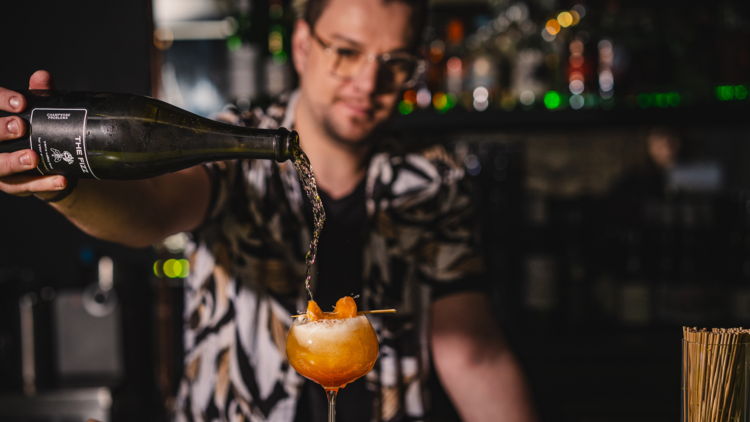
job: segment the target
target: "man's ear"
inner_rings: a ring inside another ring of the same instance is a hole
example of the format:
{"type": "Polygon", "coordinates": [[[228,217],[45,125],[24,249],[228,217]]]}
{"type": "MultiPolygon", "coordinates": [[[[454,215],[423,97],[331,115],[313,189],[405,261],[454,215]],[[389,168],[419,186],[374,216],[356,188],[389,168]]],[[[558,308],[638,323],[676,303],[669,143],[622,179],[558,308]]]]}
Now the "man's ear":
{"type": "Polygon", "coordinates": [[[295,22],[294,30],[292,36],[292,57],[295,69],[300,77],[301,78],[304,74],[304,69],[306,68],[311,46],[311,34],[309,25],[302,19],[300,19],[295,22]]]}

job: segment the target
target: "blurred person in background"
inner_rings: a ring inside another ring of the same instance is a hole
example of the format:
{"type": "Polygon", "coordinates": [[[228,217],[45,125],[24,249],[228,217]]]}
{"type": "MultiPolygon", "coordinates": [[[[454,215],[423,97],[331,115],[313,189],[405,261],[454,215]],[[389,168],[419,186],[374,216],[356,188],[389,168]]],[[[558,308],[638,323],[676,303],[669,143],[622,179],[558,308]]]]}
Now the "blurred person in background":
{"type": "Polygon", "coordinates": [[[650,130],[646,140],[646,151],[648,160],[644,168],[626,174],[613,191],[615,196],[628,197],[638,197],[665,198],[671,194],[667,181],[669,171],[677,164],[682,147],[681,137],[676,130],[666,127],[657,127],[650,130]]]}
{"type": "MultiPolygon", "coordinates": [[[[348,422],[418,420],[430,417],[429,375],[432,364],[463,421],[532,421],[534,417],[523,376],[491,313],[486,275],[474,228],[475,220],[463,170],[441,146],[409,152],[404,144],[383,149],[381,132],[418,64],[414,54],[426,11],[425,0],[312,0],[298,5],[302,17],[296,22],[292,42],[294,65],[300,79],[299,89],[264,111],[224,111],[219,118],[235,124],[267,128],[286,127],[300,132],[302,148],[311,160],[328,218],[321,236],[313,283],[316,299],[325,310],[341,296],[353,294],[363,309],[397,308],[397,315],[371,317],[381,344],[380,356],[373,372],[341,391],[338,416],[348,422]]],[[[322,421],[327,419],[323,389],[298,375],[285,360],[285,337],[295,313],[305,308],[304,259],[311,232],[311,210],[292,164],[255,159],[214,163],[143,181],[82,181],[74,188],[63,176],[30,176],[15,174],[35,167],[39,160],[32,150],[0,155],[0,189],[12,195],[34,195],[46,201],[86,233],[99,238],[141,248],[178,232],[192,232],[193,242],[187,253],[192,267],[186,288],[184,375],[177,396],[176,421],[322,421]]],[[[19,138],[26,130],[21,118],[0,118],[0,140],[19,138]]],[[[27,105],[22,95],[0,88],[0,109],[18,113],[27,105]]],[[[51,75],[40,70],[30,78],[31,89],[53,89],[51,75]]]]}

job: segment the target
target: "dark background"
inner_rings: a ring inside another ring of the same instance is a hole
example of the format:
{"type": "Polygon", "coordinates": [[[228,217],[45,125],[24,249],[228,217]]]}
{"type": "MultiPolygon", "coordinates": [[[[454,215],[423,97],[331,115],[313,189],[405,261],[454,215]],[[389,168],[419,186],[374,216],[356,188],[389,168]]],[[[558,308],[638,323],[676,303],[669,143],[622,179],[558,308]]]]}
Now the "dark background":
{"type": "MultiPolygon", "coordinates": [[[[23,198],[1,194],[0,202],[0,339],[0,394],[21,394],[20,349],[18,331],[18,302],[21,295],[32,293],[41,299],[35,307],[37,363],[37,387],[42,392],[63,388],[87,386],[111,386],[113,393],[113,412],[120,421],[153,420],[161,416],[155,371],[154,320],[154,297],[150,274],[155,254],[150,248],[137,250],[98,240],[84,234],[47,205],[33,197],[23,198]],[[120,297],[122,345],[126,376],[122,379],[60,380],[54,367],[51,303],[40,298],[43,287],[51,287],[56,291],[81,289],[97,279],[96,264],[101,256],[111,256],[115,264],[115,288],[120,297]]],[[[56,81],[58,89],[133,93],[151,96],[150,48],[150,1],[136,0],[126,2],[79,0],[72,2],[44,1],[20,1],[4,2],[0,28],[4,57],[0,66],[0,86],[11,88],[27,88],[29,78],[35,70],[50,70],[56,81]]]]}

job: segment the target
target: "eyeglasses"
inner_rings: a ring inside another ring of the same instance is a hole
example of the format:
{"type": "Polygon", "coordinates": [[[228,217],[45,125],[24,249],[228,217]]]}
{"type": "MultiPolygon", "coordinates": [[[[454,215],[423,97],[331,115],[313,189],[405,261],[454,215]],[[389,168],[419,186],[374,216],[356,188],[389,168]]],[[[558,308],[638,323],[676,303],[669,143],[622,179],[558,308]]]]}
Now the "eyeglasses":
{"type": "Polygon", "coordinates": [[[402,88],[413,83],[417,75],[416,71],[420,61],[417,57],[408,53],[399,52],[380,54],[382,55],[368,54],[358,49],[347,47],[342,47],[334,43],[327,43],[313,32],[312,36],[321,46],[325,55],[330,58],[330,72],[338,78],[347,79],[356,77],[362,70],[367,63],[377,62],[379,66],[378,77],[381,81],[386,82],[393,88],[402,88]]]}

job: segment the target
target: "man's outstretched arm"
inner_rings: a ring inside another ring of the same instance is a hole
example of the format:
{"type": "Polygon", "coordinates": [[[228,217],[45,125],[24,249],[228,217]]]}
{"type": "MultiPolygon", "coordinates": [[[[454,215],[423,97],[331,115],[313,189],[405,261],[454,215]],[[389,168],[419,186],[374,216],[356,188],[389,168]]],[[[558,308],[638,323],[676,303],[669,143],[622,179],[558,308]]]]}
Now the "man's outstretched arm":
{"type": "MultiPolygon", "coordinates": [[[[147,246],[172,234],[196,228],[205,216],[210,199],[210,187],[208,175],[200,166],[151,179],[136,181],[105,181],[81,180],[70,196],[51,205],[83,231],[95,237],[135,247],[147,246]]],[[[43,199],[50,199],[68,184],[63,176],[33,176],[17,174],[35,168],[38,163],[38,157],[32,149],[11,153],[0,154],[0,191],[19,196],[36,195],[43,199]]],[[[25,122],[17,117],[0,118],[0,142],[21,137],[26,131],[25,122]]],[[[0,87],[0,110],[16,113],[25,110],[26,100],[22,95],[0,87]]],[[[44,71],[38,71],[30,78],[29,89],[55,89],[50,74],[44,71]]]]}
{"type": "Polygon", "coordinates": [[[463,420],[469,422],[501,421],[506,422],[532,422],[536,420],[527,386],[522,373],[513,355],[505,344],[486,297],[479,293],[467,292],[448,296],[436,300],[433,305],[432,315],[431,344],[435,367],[441,382],[463,420]]]}

